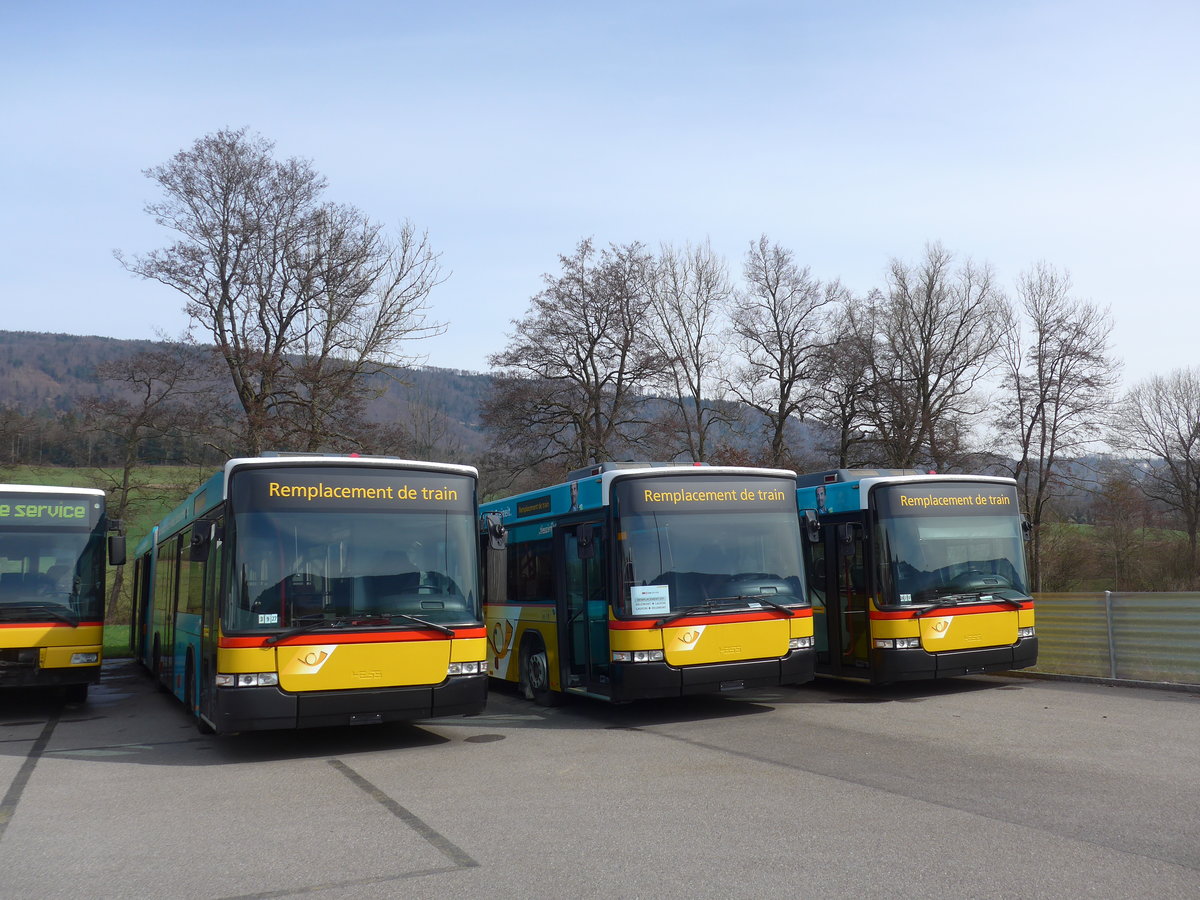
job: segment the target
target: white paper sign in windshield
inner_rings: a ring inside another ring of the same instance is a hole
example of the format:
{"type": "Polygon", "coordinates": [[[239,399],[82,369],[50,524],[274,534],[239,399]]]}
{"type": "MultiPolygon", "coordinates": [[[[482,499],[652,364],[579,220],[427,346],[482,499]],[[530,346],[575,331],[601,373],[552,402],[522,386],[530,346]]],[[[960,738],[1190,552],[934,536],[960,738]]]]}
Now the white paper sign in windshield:
{"type": "Polygon", "coordinates": [[[668,585],[648,585],[630,587],[631,599],[631,607],[633,615],[654,615],[670,613],[670,590],[668,585]]]}

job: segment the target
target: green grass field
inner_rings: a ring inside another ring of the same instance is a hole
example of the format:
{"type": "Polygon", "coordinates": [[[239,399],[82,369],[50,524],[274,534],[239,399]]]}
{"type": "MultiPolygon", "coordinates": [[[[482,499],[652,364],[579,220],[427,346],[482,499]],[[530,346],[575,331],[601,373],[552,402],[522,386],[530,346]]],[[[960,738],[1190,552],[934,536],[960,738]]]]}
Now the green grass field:
{"type": "Polygon", "coordinates": [[[104,632],[103,658],[108,659],[126,658],[131,656],[129,645],[130,625],[106,625],[104,632]]]}

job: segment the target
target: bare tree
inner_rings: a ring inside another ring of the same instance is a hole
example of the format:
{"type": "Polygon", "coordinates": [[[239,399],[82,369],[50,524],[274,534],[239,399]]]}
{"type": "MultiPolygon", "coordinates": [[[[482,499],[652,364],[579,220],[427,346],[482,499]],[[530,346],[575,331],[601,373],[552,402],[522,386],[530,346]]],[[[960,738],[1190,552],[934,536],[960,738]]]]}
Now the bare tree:
{"type": "Polygon", "coordinates": [[[930,244],[921,263],[912,267],[895,258],[889,268],[888,291],[862,319],[871,328],[871,385],[865,410],[877,455],[885,466],[910,467],[931,463],[940,470],[951,468],[967,453],[971,418],[984,410],[984,401],[977,393],[977,386],[996,366],[1003,302],[990,267],[969,261],[954,270],[952,255],[939,244],[930,244]]]}
{"type": "Polygon", "coordinates": [[[817,450],[823,453],[827,463],[843,468],[869,464],[867,442],[866,399],[871,389],[871,365],[873,345],[873,329],[861,319],[877,307],[877,291],[860,304],[850,299],[831,317],[828,342],[817,350],[814,356],[815,377],[809,415],[825,438],[817,450]]]}
{"type": "Polygon", "coordinates": [[[1098,545],[1097,559],[1103,567],[1097,566],[1097,574],[1111,578],[1112,591],[1143,590],[1152,555],[1147,533],[1153,514],[1149,501],[1139,489],[1127,462],[1106,465],[1095,494],[1095,524],[1094,535],[1098,545]]]}
{"type": "Polygon", "coordinates": [[[1138,384],[1127,393],[1120,404],[1109,441],[1116,450],[1149,458],[1142,469],[1140,485],[1145,493],[1179,515],[1187,535],[1189,550],[1188,559],[1189,589],[1195,589],[1200,582],[1197,569],[1197,547],[1200,530],[1200,369],[1180,369],[1166,376],[1156,376],[1138,384]]]}
{"type": "Polygon", "coordinates": [[[1027,344],[1022,322],[1013,309],[1005,307],[1003,350],[1003,389],[996,423],[1003,436],[1014,435],[1018,451],[1011,469],[1022,493],[1022,505],[1032,524],[1030,556],[1032,588],[1041,590],[1041,544],[1048,505],[1058,496],[1068,475],[1062,464],[1085,455],[1091,443],[1102,438],[1119,368],[1111,356],[1109,345],[1112,323],[1108,311],[1072,297],[1070,275],[1041,261],[1019,277],[1017,291],[1029,337],[1027,344]]]}
{"type": "MultiPolygon", "coordinates": [[[[84,402],[89,428],[112,439],[120,454],[119,466],[97,469],[98,477],[109,498],[108,511],[112,519],[125,520],[148,503],[162,499],[162,485],[151,486],[136,477],[144,444],[154,436],[176,436],[189,431],[196,418],[189,402],[211,382],[206,376],[203,353],[183,342],[165,342],[157,348],[101,364],[96,370],[96,378],[108,387],[108,391],[84,402]]],[[[114,621],[122,591],[124,570],[119,567],[110,581],[105,616],[114,621]]],[[[178,494],[173,485],[166,493],[178,494]]]]}
{"type": "Polygon", "coordinates": [[[725,261],[706,243],[698,246],[686,245],[679,250],[669,244],[663,246],[653,268],[650,286],[653,338],[667,366],[663,376],[664,398],[672,411],[666,429],[674,434],[680,447],[695,461],[707,460],[711,447],[711,434],[716,426],[728,423],[727,407],[720,402],[724,355],[724,320],[732,291],[725,261]]]}
{"type": "Polygon", "coordinates": [[[566,468],[614,458],[643,440],[649,423],[643,413],[645,391],[664,372],[665,362],[652,341],[647,326],[650,302],[647,289],[647,275],[651,260],[642,245],[613,246],[597,255],[590,240],[584,239],[570,256],[560,256],[562,274],[544,276],[546,288],[532,298],[530,312],[519,320],[505,350],[490,357],[489,363],[499,370],[480,414],[498,450],[517,456],[517,467],[554,461],[566,468]]]}
{"type": "Polygon", "coordinates": [[[846,301],[849,295],[838,281],[823,283],[812,276],[809,268],[796,265],[792,251],[770,242],[765,235],[752,242],[744,260],[745,287],[736,292],[731,312],[732,329],[742,360],[729,385],[733,395],[764,418],[767,435],[767,461],[773,465],[788,465],[793,461],[787,438],[789,422],[803,420],[806,402],[811,399],[817,354],[827,340],[828,309],[846,301]]]}
{"type": "Polygon", "coordinates": [[[304,449],[314,449],[333,438],[346,438],[356,419],[353,411],[370,397],[371,373],[414,360],[401,349],[407,341],[440,333],[444,326],[426,322],[428,294],[441,279],[437,258],[425,238],[405,223],[397,240],[353,207],[321,202],[326,182],[305,159],[275,160],[271,142],[240,129],[208,135],[145,174],[159,186],[164,198],[146,206],[158,223],[178,233],[174,245],[128,260],[116,254],[129,271],[169,286],[186,296],[186,313],[210,336],[223,357],[242,411],[242,444],[253,455],[273,443],[300,441],[304,449]]]}

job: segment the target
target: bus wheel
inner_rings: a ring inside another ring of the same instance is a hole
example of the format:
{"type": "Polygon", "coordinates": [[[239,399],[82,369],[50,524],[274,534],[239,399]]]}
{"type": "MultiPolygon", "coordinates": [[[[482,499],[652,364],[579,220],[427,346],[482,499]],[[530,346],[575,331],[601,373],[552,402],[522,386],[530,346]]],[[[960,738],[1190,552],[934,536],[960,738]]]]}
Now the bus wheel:
{"type": "Polygon", "coordinates": [[[89,688],[89,683],[84,683],[67,685],[64,690],[65,698],[67,702],[78,703],[83,703],[87,700],[89,688]]]}
{"type": "Polygon", "coordinates": [[[561,700],[561,695],[550,689],[550,672],[547,652],[540,637],[534,635],[523,644],[520,666],[521,687],[525,697],[542,706],[556,706],[561,700]]]}

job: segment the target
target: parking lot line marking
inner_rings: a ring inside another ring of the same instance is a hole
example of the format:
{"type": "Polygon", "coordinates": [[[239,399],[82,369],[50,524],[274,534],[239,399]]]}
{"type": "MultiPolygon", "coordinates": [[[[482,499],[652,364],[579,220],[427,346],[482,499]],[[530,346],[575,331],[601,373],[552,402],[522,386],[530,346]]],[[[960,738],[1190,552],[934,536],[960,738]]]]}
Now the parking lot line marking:
{"type": "Polygon", "coordinates": [[[0,803],[0,840],[2,840],[6,828],[14,813],[23,791],[38,761],[44,752],[53,731],[59,720],[59,715],[57,711],[51,714],[45,725],[0,803]]]}
{"type": "Polygon", "coordinates": [[[400,819],[460,868],[477,867],[478,863],[464,851],[354,770],[338,759],[330,759],[329,764],[337,769],[356,785],[400,819]]]}

